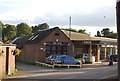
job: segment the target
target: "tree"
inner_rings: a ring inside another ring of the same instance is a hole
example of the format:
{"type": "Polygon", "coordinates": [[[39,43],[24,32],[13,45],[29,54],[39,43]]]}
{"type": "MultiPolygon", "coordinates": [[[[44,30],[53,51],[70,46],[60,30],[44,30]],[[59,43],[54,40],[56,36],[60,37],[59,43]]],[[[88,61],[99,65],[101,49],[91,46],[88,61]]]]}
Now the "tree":
{"type": "Polygon", "coordinates": [[[4,29],[3,30],[3,35],[4,41],[11,40],[13,40],[16,36],[16,29],[15,25],[12,25],[6,24],[4,29]]]}
{"type": "Polygon", "coordinates": [[[106,28],[102,30],[101,33],[103,37],[108,37],[106,36],[110,33],[110,29],[108,28],[106,28]]]}
{"type": "Polygon", "coordinates": [[[44,24],[39,24],[38,27],[40,30],[44,29],[48,29],[49,27],[50,26],[46,23],[42,23],[44,24]]]}
{"type": "Polygon", "coordinates": [[[25,23],[21,23],[16,26],[17,28],[17,35],[18,37],[22,37],[32,35],[32,28],[28,27],[30,26],[25,23]]]}
{"type": "Polygon", "coordinates": [[[110,32],[107,36],[109,38],[116,38],[117,40],[117,33],[110,32]]]}
{"type": "Polygon", "coordinates": [[[46,23],[41,23],[43,24],[39,24],[38,26],[32,26],[32,32],[34,33],[39,30],[48,29],[49,27],[50,26],[46,23]]]}
{"type": "Polygon", "coordinates": [[[0,26],[4,27],[4,23],[3,25],[2,21],[0,21],[0,26]]]}
{"type": "Polygon", "coordinates": [[[64,29],[66,28],[60,28],[63,30],[75,32],[77,32],[77,30],[75,29],[70,28],[66,29],[68,28],[64,29]]]}
{"type": "Polygon", "coordinates": [[[34,33],[39,30],[38,26],[34,26],[30,27],[32,28],[32,33],[34,33]]]}
{"type": "Polygon", "coordinates": [[[97,33],[96,37],[101,37],[101,35],[100,31],[97,31],[97,33]]]}
{"type": "Polygon", "coordinates": [[[111,32],[109,28],[105,28],[104,30],[103,28],[101,32],[97,31],[97,35],[94,36],[100,37],[104,37],[113,38],[117,38],[117,33],[114,33],[112,30],[111,32]]]}
{"type": "Polygon", "coordinates": [[[80,33],[87,34],[85,29],[81,29],[77,31],[80,33]]]}
{"type": "Polygon", "coordinates": [[[3,25],[2,21],[0,21],[0,41],[4,40],[3,39],[3,33],[2,32],[4,28],[4,23],[3,25]]]}

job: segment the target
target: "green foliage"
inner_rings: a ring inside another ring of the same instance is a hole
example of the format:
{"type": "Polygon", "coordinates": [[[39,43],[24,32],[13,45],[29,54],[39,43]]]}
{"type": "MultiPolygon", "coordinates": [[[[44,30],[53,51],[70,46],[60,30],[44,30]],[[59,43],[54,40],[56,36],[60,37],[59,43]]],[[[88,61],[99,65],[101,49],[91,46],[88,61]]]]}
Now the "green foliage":
{"type": "Polygon", "coordinates": [[[77,31],[76,29],[68,28],[69,29],[65,28],[60,28],[63,30],[75,32],[85,34],[87,34],[85,29],[81,29],[77,31]]]}
{"type": "Polygon", "coordinates": [[[4,23],[3,25],[2,21],[0,21],[0,41],[2,41],[2,31],[4,27],[4,23]]]}
{"type": "Polygon", "coordinates": [[[21,50],[19,49],[15,49],[13,53],[13,55],[19,55],[21,52],[21,50]]]}
{"type": "Polygon", "coordinates": [[[0,26],[4,27],[4,23],[3,25],[2,21],[0,21],[0,26]]]}
{"type": "Polygon", "coordinates": [[[36,31],[44,29],[48,29],[49,27],[50,26],[46,23],[39,24],[38,26],[33,26],[31,27],[25,23],[21,23],[16,26],[16,27],[13,25],[8,24],[4,25],[0,20],[0,26],[2,26],[2,28],[0,28],[1,32],[0,30],[0,40],[3,40],[5,42],[9,40],[12,40],[16,37],[22,37],[32,35],[32,32],[36,32],[36,31]]]}
{"type": "Polygon", "coordinates": [[[116,38],[117,40],[117,33],[114,33],[110,32],[107,36],[107,37],[112,38],[116,38]]]}
{"type": "Polygon", "coordinates": [[[80,33],[87,34],[85,29],[81,29],[77,31],[80,33]]]}
{"type": "Polygon", "coordinates": [[[32,32],[34,33],[39,30],[46,29],[50,28],[48,27],[50,26],[46,23],[42,23],[42,24],[37,25],[39,26],[32,26],[32,32]]]}
{"type": "Polygon", "coordinates": [[[104,30],[103,28],[101,32],[97,31],[97,35],[94,36],[100,37],[104,37],[113,38],[117,38],[117,33],[114,33],[112,30],[111,32],[109,28],[105,28],[104,30]]]}
{"type": "Polygon", "coordinates": [[[76,29],[68,28],[69,29],[65,28],[60,28],[63,30],[75,32],[77,32],[77,30],[76,29]]]}
{"type": "Polygon", "coordinates": [[[2,34],[4,39],[4,41],[11,40],[13,40],[16,36],[16,27],[13,25],[6,24],[4,29],[3,30],[2,34]]]}
{"type": "Polygon", "coordinates": [[[17,70],[19,69],[14,69],[14,73],[13,71],[12,75],[17,75],[19,71],[17,70]]]}
{"type": "Polygon", "coordinates": [[[101,37],[101,35],[100,31],[97,31],[97,35],[95,36],[100,37],[101,37]]]}
{"type": "Polygon", "coordinates": [[[106,29],[102,29],[101,34],[104,36],[102,37],[106,37],[110,32],[110,29],[108,28],[104,28],[106,29]]]}
{"type": "Polygon", "coordinates": [[[18,37],[22,37],[32,35],[32,29],[29,27],[30,26],[25,23],[21,23],[16,26],[17,28],[17,35],[18,37]]]}

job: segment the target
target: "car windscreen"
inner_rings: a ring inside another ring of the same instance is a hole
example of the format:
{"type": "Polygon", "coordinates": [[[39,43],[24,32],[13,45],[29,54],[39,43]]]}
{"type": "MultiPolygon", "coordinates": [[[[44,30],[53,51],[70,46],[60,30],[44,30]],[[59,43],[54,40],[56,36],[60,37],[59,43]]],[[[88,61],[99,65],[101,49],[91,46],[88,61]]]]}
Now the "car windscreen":
{"type": "Polygon", "coordinates": [[[82,55],[76,55],[75,58],[82,58],[84,56],[82,55]]]}
{"type": "Polygon", "coordinates": [[[67,60],[75,60],[73,57],[69,56],[67,56],[67,60]]]}

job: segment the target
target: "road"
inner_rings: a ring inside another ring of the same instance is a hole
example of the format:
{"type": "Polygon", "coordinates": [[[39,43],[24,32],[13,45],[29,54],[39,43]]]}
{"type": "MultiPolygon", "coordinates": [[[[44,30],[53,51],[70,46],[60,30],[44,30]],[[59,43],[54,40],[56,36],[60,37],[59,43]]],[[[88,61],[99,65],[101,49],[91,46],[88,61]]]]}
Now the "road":
{"type": "Polygon", "coordinates": [[[115,64],[112,66],[108,66],[107,62],[106,64],[98,64],[90,65],[92,64],[83,65],[83,68],[73,67],[69,68],[63,67],[57,67],[53,69],[53,68],[40,67],[40,66],[31,65],[19,63],[17,65],[18,70],[19,68],[20,73],[19,75],[7,77],[6,79],[106,79],[117,75],[117,64],[115,64]]]}

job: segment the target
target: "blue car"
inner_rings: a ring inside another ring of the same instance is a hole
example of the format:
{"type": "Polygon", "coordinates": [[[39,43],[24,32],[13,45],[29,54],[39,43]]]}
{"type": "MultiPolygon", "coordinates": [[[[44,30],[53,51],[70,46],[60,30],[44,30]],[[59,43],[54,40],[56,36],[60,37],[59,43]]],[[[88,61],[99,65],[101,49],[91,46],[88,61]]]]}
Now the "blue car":
{"type": "Polygon", "coordinates": [[[54,59],[52,60],[51,64],[65,64],[78,65],[82,65],[82,62],[80,60],[76,60],[75,58],[68,55],[59,55],[54,59]]]}

